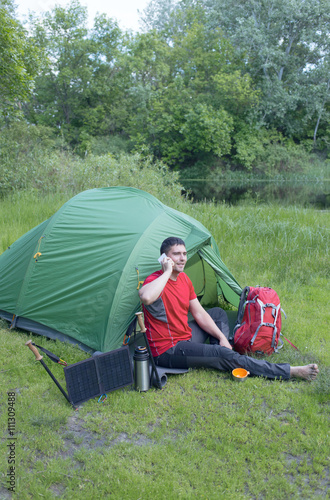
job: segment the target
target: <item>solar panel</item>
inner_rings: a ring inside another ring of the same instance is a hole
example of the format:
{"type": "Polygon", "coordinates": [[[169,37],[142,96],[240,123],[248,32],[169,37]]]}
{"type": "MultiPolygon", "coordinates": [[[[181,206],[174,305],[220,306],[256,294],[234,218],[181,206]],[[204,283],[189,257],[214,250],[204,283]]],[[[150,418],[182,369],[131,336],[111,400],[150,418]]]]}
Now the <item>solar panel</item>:
{"type": "Polygon", "coordinates": [[[69,366],[64,367],[65,378],[70,401],[75,405],[102,394],[124,387],[133,383],[133,376],[128,345],[118,349],[81,361],[69,366]]]}

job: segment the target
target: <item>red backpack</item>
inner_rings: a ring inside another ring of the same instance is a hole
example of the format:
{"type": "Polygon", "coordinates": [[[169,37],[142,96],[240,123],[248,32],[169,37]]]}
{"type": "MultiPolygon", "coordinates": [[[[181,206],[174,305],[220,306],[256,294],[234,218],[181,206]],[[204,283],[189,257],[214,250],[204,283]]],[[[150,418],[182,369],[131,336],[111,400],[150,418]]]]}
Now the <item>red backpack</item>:
{"type": "Polygon", "coordinates": [[[234,349],[242,354],[252,353],[269,355],[278,349],[278,345],[281,331],[281,310],[279,297],[273,289],[265,287],[245,287],[241,295],[237,320],[234,330],[234,349]]]}

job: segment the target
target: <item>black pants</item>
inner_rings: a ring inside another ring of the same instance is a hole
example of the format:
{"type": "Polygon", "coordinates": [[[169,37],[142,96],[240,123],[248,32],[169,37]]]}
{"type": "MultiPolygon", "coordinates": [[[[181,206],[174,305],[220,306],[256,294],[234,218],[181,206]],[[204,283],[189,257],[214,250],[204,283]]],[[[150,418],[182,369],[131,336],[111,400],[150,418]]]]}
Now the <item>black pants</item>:
{"type": "MultiPolygon", "coordinates": [[[[201,329],[194,320],[188,324],[192,329],[192,338],[188,341],[181,341],[161,355],[155,358],[156,365],[171,368],[195,368],[204,367],[217,369],[223,371],[231,371],[235,368],[241,367],[249,371],[251,375],[262,376],[272,379],[286,379],[290,378],[290,365],[287,363],[271,363],[263,359],[257,359],[244,355],[238,353],[225,347],[219,345],[219,341],[201,329]],[[205,344],[208,338],[209,343],[205,344]]],[[[229,329],[228,318],[226,312],[219,308],[214,308],[207,311],[224,335],[228,338],[229,334],[229,329]]]]}

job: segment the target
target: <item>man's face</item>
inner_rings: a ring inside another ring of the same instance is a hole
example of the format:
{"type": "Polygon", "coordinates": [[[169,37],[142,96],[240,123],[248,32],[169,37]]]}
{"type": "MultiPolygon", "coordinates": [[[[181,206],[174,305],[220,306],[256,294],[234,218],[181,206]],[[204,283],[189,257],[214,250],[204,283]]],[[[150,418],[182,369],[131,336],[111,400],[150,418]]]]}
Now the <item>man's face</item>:
{"type": "Polygon", "coordinates": [[[174,263],[173,271],[179,273],[183,271],[186,263],[187,261],[187,253],[186,249],[184,245],[173,245],[167,253],[167,256],[171,258],[174,263]]]}

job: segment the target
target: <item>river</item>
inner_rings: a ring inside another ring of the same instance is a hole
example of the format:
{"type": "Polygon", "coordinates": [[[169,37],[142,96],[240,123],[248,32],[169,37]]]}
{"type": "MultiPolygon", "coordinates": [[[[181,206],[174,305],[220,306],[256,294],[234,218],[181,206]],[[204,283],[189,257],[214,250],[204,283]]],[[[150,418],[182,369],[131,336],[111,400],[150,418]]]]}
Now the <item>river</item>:
{"type": "Polygon", "coordinates": [[[299,180],[269,180],[253,178],[245,180],[223,179],[216,182],[205,181],[205,180],[182,179],[181,182],[187,191],[189,197],[197,201],[205,201],[225,202],[234,205],[248,201],[255,203],[261,203],[274,202],[286,205],[296,205],[302,207],[313,207],[319,209],[330,209],[330,181],[326,180],[311,179],[299,180]]]}

